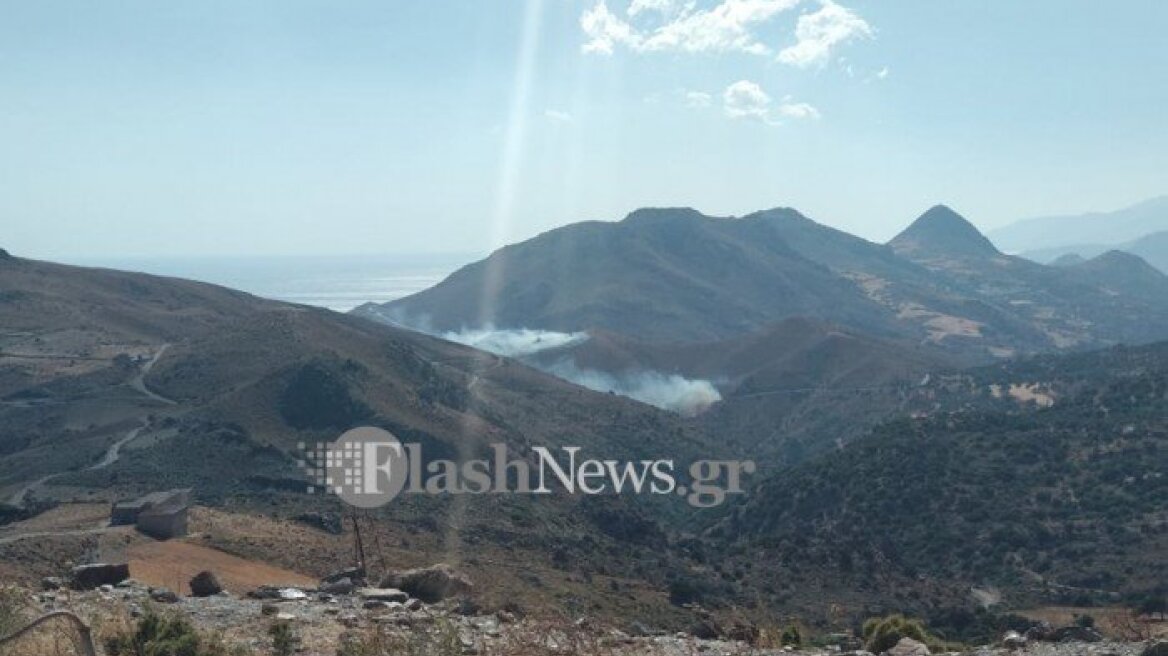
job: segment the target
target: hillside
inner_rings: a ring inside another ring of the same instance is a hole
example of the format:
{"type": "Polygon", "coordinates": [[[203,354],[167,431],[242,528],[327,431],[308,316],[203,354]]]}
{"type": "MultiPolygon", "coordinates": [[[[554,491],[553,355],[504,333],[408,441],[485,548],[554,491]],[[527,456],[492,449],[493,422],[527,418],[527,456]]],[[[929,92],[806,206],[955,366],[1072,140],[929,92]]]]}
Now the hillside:
{"type": "Polygon", "coordinates": [[[815,223],[791,209],[775,209],[738,218],[709,218],[689,209],[640,209],[618,223],[589,222],[567,226],[495,252],[485,260],[466,266],[432,289],[380,306],[368,304],[356,313],[437,333],[489,326],[502,329],[532,328],[565,332],[606,331],[645,342],[714,341],[754,334],[783,319],[800,317],[826,321],[869,336],[931,343],[959,356],[985,360],[1030,352],[1144,342],[1168,336],[1168,300],[1129,295],[1064,270],[1001,254],[970,223],[947,207],[932,208],[888,245],[874,244],[815,223]]]}
{"type": "MultiPolygon", "coordinates": [[[[679,461],[732,455],[676,416],[620,397],[590,392],[511,361],[437,339],[326,310],[266,301],[214,286],[136,274],[77,268],[13,258],[0,263],[0,290],[6,329],[0,366],[4,388],[0,408],[0,492],[20,506],[36,509],[63,500],[105,501],[162,488],[193,487],[198,503],[245,513],[274,513],[287,519],[306,512],[340,516],[336,499],[302,494],[307,481],[297,467],[297,443],[331,440],[355,424],[388,427],[404,442],[421,443],[427,460],[485,455],[488,443],[505,443],[514,457],[529,457],[533,446],[580,446],[588,456],[626,460],[671,457],[679,461]]],[[[609,549],[629,556],[603,565],[606,574],[658,591],[676,565],[667,548],[668,517],[689,512],[683,499],[593,499],[581,496],[486,495],[471,497],[408,495],[372,515],[394,538],[422,545],[429,557],[520,558],[550,575],[540,584],[519,581],[495,591],[557,605],[554,595],[567,578],[595,567],[609,549]],[[649,549],[655,554],[652,567],[645,564],[649,549]]],[[[276,542],[253,556],[322,574],[343,564],[328,560],[309,565],[292,560],[302,547],[276,542]]],[[[660,597],[643,613],[673,623],[678,612],[660,597]]],[[[39,555],[24,577],[54,573],[63,563],[39,555]]],[[[27,567],[31,554],[8,543],[0,544],[0,564],[12,557],[27,567]]],[[[621,598],[610,607],[643,602],[621,598]]],[[[68,560],[79,554],[48,549],[68,560]]]]}
{"type": "Polygon", "coordinates": [[[748,332],[775,320],[793,316],[814,316],[890,329],[879,310],[855,286],[802,255],[780,238],[773,222],[763,219],[744,221],[708,217],[690,209],[639,209],[617,224],[596,222],[580,223],[553,230],[528,241],[498,250],[485,260],[466,266],[430,290],[385,305],[378,315],[441,331],[488,325],[504,328],[523,327],[563,331],[598,328],[650,340],[680,339],[709,340],[748,332]]]}
{"type": "Polygon", "coordinates": [[[731,566],[793,604],[839,603],[844,609],[880,604],[931,616],[942,607],[969,604],[970,587],[1000,591],[1005,605],[1036,603],[1096,603],[1168,584],[1168,565],[1161,556],[1168,547],[1168,530],[1163,513],[1168,502],[1168,415],[1159,410],[1168,398],[1168,343],[1072,356],[1044,357],[937,378],[913,393],[931,408],[881,425],[868,437],[839,450],[772,475],[711,531],[713,548],[742,554],[731,566]]]}

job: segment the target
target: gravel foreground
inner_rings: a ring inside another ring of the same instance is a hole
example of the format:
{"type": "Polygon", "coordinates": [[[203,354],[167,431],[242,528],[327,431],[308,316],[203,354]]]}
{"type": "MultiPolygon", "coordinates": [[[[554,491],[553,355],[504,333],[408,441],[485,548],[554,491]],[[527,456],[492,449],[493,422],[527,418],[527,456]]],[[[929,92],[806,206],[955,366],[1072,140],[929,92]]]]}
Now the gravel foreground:
{"type": "MultiPolygon", "coordinates": [[[[450,600],[434,604],[373,600],[359,594],[328,594],[291,588],[267,590],[267,599],[239,597],[223,592],[204,597],[178,597],[164,589],[152,589],[133,581],[82,592],[63,589],[32,593],[33,611],[70,610],[92,626],[100,654],[104,637],[133,626],[134,619],[147,612],[174,613],[187,617],[200,632],[221,636],[224,644],[242,654],[261,656],[275,653],[270,632],[275,624],[286,624],[294,637],[293,653],[314,656],[394,654],[404,656],[507,655],[704,656],[770,655],[819,656],[842,654],[838,647],[807,649],[755,647],[744,642],[721,639],[705,640],[682,634],[636,636],[582,619],[574,621],[519,618],[505,612],[478,614],[450,600]],[[375,644],[385,651],[367,651],[375,644]]],[[[1023,654],[1035,656],[1143,656],[1149,649],[1150,643],[1108,641],[1051,643],[1034,641],[1012,648],[989,646],[958,653],[985,656],[1023,654]]],[[[22,656],[42,653],[34,637],[27,646],[13,645],[3,655],[22,656]]],[[[889,651],[890,656],[922,656],[929,653],[907,649],[903,644],[889,651]]],[[[868,652],[842,652],[862,656],[868,652]]]]}

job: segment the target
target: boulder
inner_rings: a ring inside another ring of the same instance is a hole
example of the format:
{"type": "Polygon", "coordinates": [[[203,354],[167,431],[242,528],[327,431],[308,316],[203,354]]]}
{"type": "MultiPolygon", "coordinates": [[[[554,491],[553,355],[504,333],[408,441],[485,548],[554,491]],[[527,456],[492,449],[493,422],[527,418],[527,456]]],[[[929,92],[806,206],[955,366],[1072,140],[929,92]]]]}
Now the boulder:
{"type": "Polygon", "coordinates": [[[409,595],[401,590],[394,588],[363,588],[357,591],[357,595],[365,602],[373,601],[394,602],[403,603],[409,600],[409,595]]]}
{"type": "Polygon", "coordinates": [[[930,652],[927,646],[923,643],[908,637],[902,637],[894,647],[884,652],[885,656],[930,656],[930,652]]]}
{"type": "Polygon", "coordinates": [[[114,564],[98,563],[74,567],[71,572],[70,587],[76,590],[91,590],[104,585],[115,585],[129,577],[129,564],[114,564]]]}
{"type": "Polygon", "coordinates": [[[149,593],[150,598],[154,601],[160,603],[175,603],[179,602],[179,598],[177,594],[165,587],[159,588],[152,588],[149,593]]]}
{"type": "Polygon", "coordinates": [[[380,585],[384,588],[397,588],[427,603],[437,603],[450,596],[471,591],[473,585],[468,577],[446,564],[438,564],[429,567],[409,570],[392,574],[386,577],[380,585]]]}
{"type": "Polygon", "coordinates": [[[281,601],[298,601],[308,599],[308,594],[304,591],[298,588],[285,587],[277,589],[277,599],[281,601]]]}
{"type": "Polygon", "coordinates": [[[1073,625],[1057,629],[1050,635],[1050,640],[1056,642],[1081,642],[1094,643],[1102,641],[1103,637],[1101,633],[1092,628],[1073,625]]]}
{"type": "Polygon", "coordinates": [[[64,580],[58,577],[46,577],[42,579],[41,584],[43,590],[48,591],[59,590],[65,586],[64,580]]]}
{"type": "Polygon", "coordinates": [[[1027,641],[1045,641],[1050,640],[1053,630],[1050,624],[1046,622],[1042,622],[1030,628],[1025,632],[1024,637],[1027,641]]]}
{"type": "Polygon", "coordinates": [[[1004,636],[1001,642],[1003,647],[1012,650],[1024,649],[1027,643],[1027,639],[1016,631],[1008,631],[1004,636]]]}
{"type": "Polygon", "coordinates": [[[354,582],[349,577],[343,577],[334,581],[323,581],[319,588],[319,592],[334,595],[344,595],[351,594],[355,588],[354,582]]]}
{"type": "Polygon", "coordinates": [[[211,571],[202,571],[190,580],[189,585],[192,596],[199,597],[207,597],[215,595],[222,591],[222,587],[217,578],[211,571]]]}

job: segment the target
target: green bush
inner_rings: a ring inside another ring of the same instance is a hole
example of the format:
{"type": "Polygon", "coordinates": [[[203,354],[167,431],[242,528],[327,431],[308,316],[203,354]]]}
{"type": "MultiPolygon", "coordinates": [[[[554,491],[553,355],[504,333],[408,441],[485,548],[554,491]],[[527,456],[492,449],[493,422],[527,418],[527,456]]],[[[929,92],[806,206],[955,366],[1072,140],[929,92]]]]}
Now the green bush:
{"type": "Polygon", "coordinates": [[[270,625],[269,632],[273,642],[273,654],[276,656],[290,656],[295,651],[296,639],[290,624],[287,622],[281,621],[270,625]]]}
{"type": "Polygon", "coordinates": [[[863,637],[868,651],[879,654],[895,646],[901,639],[906,637],[927,644],[935,644],[936,640],[928,633],[922,622],[918,620],[907,618],[902,615],[895,614],[880,618],[870,618],[863,624],[863,637]]]}
{"type": "Polygon", "coordinates": [[[149,608],[132,631],[113,635],[104,640],[105,653],[109,656],[245,656],[249,652],[244,648],[228,649],[218,636],[207,636],[200,634],[186,618],[178,615],[161,615],[149,608]]]}
{"type": "Polygon", "coordinates": [[[791,624],[783,631],[780,637],[780,644],[785,647],[787,646],[798,647],[802,645],[803,639],[799,629],[796,625],[791,624]]]}

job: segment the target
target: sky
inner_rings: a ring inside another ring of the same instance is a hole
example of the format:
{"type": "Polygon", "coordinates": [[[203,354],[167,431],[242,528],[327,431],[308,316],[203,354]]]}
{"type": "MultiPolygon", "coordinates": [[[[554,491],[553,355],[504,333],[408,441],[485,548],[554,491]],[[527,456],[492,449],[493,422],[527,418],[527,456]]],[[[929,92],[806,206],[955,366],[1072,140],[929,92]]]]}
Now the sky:
{"type": "Polygon", "coordinates": [[[947,203],[985,229],[1030,216],[1115,209],[1168,192],[1168,37],[1168,3],[1157,0],[1105,3],[1089,0],[486,0],[307,1],[169,0],[0,0],[0,247],[31,257],[483,252],[577,220],[616,220],[642,206],[690,206],[712,215],[738,215],[776,206],[794,206],[813,219],[876,241],[886,240],[932,204],[947,203]]]}

